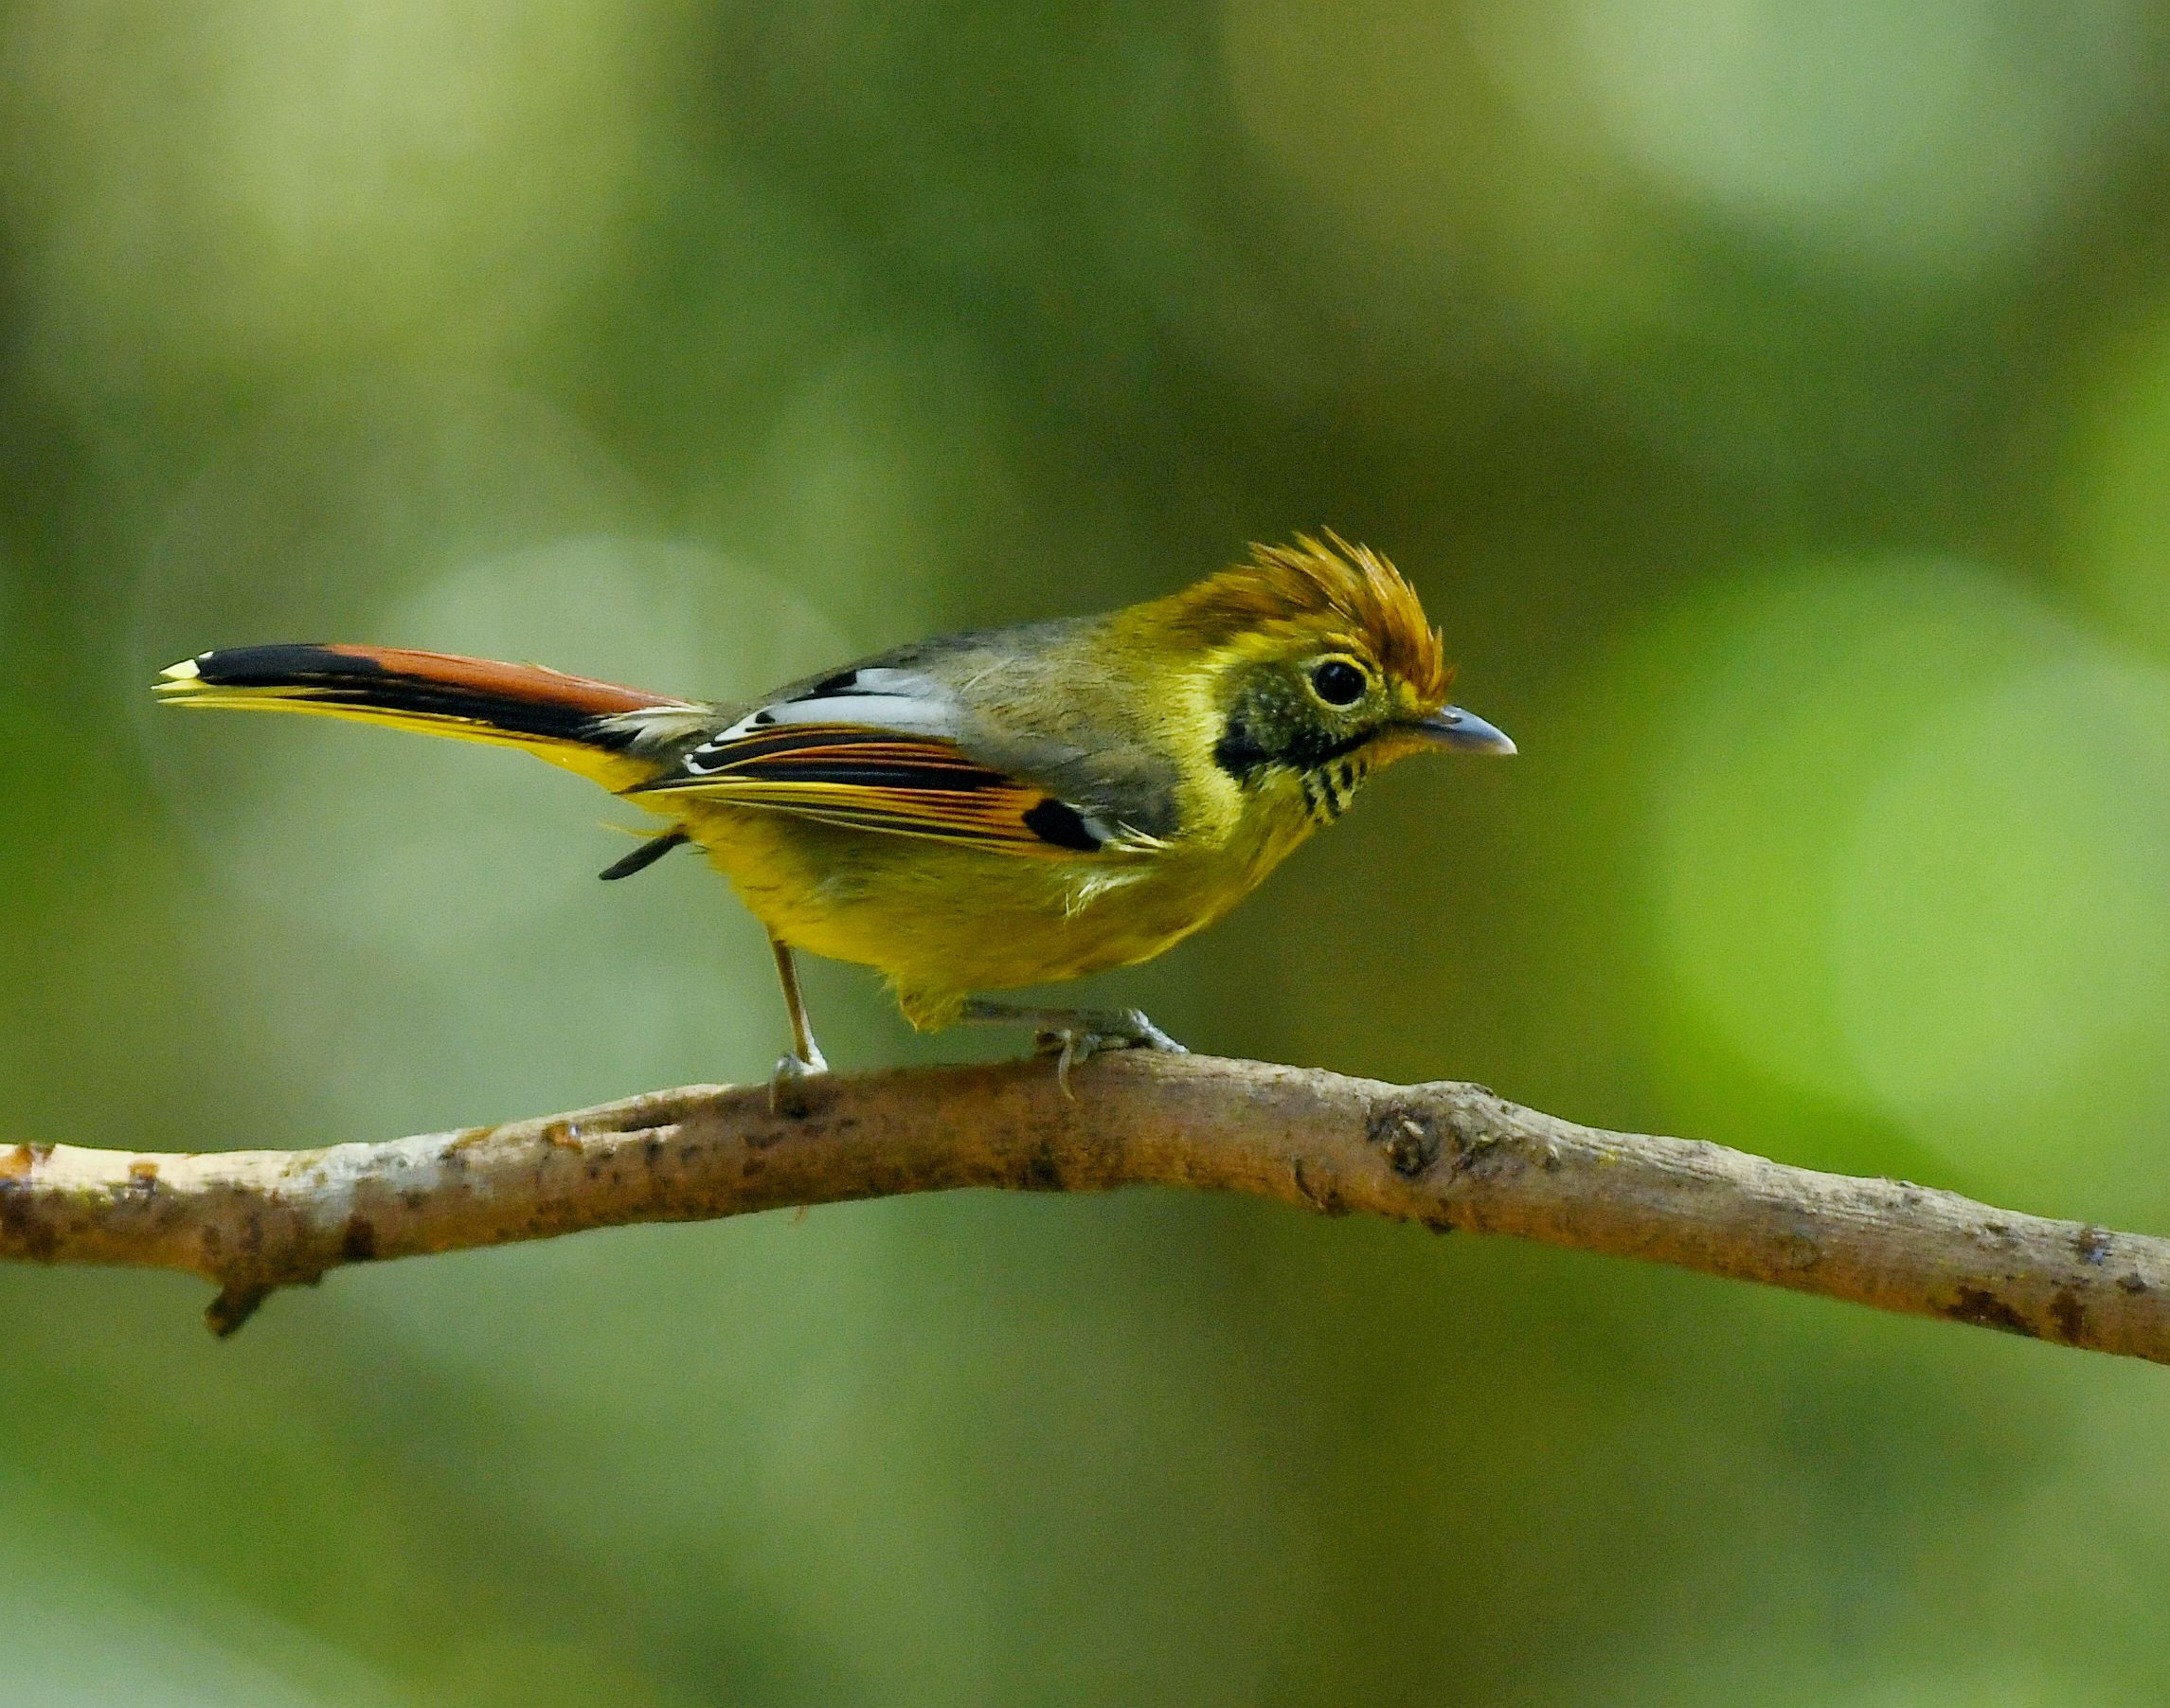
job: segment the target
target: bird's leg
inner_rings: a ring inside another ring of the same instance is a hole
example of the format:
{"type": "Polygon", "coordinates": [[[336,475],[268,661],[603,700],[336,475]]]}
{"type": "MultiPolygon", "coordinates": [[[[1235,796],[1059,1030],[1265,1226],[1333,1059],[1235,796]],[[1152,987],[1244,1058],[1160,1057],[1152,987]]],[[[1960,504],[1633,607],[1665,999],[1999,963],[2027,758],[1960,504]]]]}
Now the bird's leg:
{"type": "Polygon", "coordinates": [[[1186,1048],[1166,1034],[1140,1009],[1089,1010],[1016,1005],[977,998],[968,1001],[958,1017],[960,1023],[1026,1026],[1033,1029],[1040,1049],[1056,1053],[1058,1085],[1066,1096],[1075,1097],[1069,1083],[1070,1069],[1109,1048],[1139,1048],[1186,1054],[1186,1048]]]}
{"type": "Polygon", "coordinates": [[[793,1034],[793,1050],[779,1060],[770,1079],[769,1093],[771,1111],[799,1117],[807,1112],[803,1083],[812,1076],[827,1072],[827,1064],[815,1039],[805,1009],[792,948],[773,936],[771,941],[793,1034]]]}

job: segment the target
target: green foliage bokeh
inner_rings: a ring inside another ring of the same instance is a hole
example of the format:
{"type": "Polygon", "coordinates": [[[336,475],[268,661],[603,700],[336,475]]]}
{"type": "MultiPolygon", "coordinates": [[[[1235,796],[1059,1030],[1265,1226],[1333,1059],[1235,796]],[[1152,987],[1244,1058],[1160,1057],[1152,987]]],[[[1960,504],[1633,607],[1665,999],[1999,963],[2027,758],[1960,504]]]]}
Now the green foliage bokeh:
{"type": "MultiPolygon", "coordinates": [[[[0,1137],[162,1148],[382,1138],[766,1070],[783,1037],[760,934],[693,860],[605,889],[608,802],[516,758],[305,721],[173,718],[148,703],[154,670],[210,644],[338,638],[484,652],[725,699],[912,634],[1107,605],[1170,589],[1264,539],[1327,525],[1388,551],[1416,579],[1462,668],[1457,694],[1521,742],[1514,763],[1404,766],[1223,927],[1109,984],[1194,1046],[1401,1078],[1467,1076],[1584,1121],[1715,1137],[1801,1162],[1928,1178],[2035,1210],[2161,1230],[2170,1202],[2170,4],[2005,0],[1223,0],[1217,5],[457,0],[37,0],[0,16],[0,1137]]],[[[1171,1196],[888,1202],[345,1271],[214,1345],[196,1283],[120,1272],[0,1271],[0,1704],[1333,1703],[2093,1708],[2170,1699],[2170,1393],[2160,1371],[1587,1258],[1171,1196]]],[[[848,1067],[1002,1047],[912,1036],[857,971],[816,967],[810,990],[832,1058],[848,1067]]]]}

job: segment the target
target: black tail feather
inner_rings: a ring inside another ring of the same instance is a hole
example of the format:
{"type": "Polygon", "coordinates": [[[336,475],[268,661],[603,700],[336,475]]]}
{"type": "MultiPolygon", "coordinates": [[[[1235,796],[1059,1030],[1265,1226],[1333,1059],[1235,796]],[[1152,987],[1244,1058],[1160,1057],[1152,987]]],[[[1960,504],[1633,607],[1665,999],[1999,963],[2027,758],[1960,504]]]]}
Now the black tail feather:
{"type": "Polygon", "coordinates": [[[626,713],[674,703],[659,696],[528,665],[513,665],[403,649],[291,643],[219,649],[196,656],[188,679],[170,683],[178,698],[253,691],[332,708],[457,722],[546,742],[566,742],[621,750],[635,739],[631,727],[616,722],[626,713]]]}
{"type": "Polygon", "coordinates": [[[673,850],[690,840],[689,834],[681,827],[653,836],[597,874],[602,881],[615,881],[626,878],[644,871],[673,850]]]}

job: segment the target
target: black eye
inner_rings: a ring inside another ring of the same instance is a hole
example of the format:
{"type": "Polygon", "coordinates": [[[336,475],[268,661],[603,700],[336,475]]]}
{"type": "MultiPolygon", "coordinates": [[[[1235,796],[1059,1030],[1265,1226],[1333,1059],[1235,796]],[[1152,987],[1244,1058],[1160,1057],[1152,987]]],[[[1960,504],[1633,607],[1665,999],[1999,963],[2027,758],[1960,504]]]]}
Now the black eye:
{"type": "Polygon", "coordinates": [[[1357,666],[1344,659],[1331,658],[1316,666],[1311,673],[1311,685],[1321,699],[1333,706],[1349,706],[1361,698],[1369,685],[1366,675],[1357,666]]]}

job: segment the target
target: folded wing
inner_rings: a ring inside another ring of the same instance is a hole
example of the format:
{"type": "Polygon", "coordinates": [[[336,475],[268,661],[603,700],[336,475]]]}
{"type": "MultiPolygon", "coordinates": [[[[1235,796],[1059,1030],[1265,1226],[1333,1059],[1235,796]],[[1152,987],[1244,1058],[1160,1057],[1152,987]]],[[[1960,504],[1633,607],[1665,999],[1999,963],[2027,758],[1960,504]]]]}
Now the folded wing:
{"type": "Polygon", "coordinates": [[[757,708],[683,754],[673,768],[632,792],[640,795],[700,795],[717,802],[788,813],[852,829],[928,837],[1024,855],[1077,856],[1125,845],[1120,824],[967,751],[960,709],[949,688],[915,672],[864,667],[837,674],[757,708]]]}

